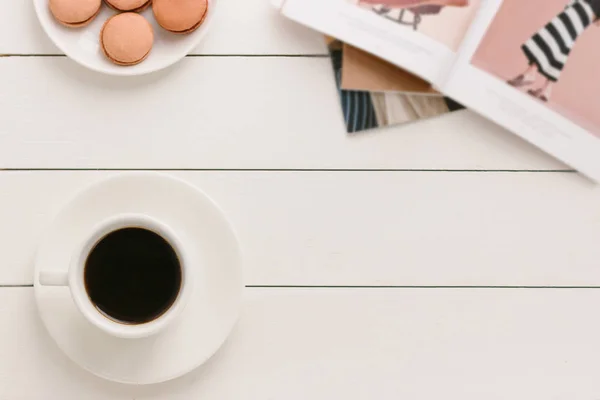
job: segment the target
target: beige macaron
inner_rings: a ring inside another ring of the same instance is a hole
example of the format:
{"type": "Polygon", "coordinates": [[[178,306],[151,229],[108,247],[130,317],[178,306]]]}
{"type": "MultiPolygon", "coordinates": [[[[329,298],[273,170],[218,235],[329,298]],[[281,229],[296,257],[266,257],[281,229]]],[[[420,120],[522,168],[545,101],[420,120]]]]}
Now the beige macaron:
{"type": "Polygon", "coordinates": [[[129,12],[115,15],[106,21],[100,33],[100,43],[105,56],[111,61],[116,64],[126,66],[136,65],[144,60],[149,54],[153,45],[154,37],[153,31],[149,22],[141,15],[133,12],[129,12]]]}
{"type": "Polygon", "coordinates": [[[209,0],[153,0],[152,7],[155,18],[159,25],[169,32],[182,34],[189,33],[197,29],[203,22],[208,12],[209,0]]]}
{"type": "Polygon", "coordinates": [[[117,11],[124,12],[139,12],[143,11],[151,4],[151,0],[104,0],[107,5],[117,11]]]}
{"type": "Polygon", "coordinates": [[[86,26],[99,14],[101,8],[102,0],[49,0],[49,7],[52,14],[58,22],[65,26],[74,28],[86,26]]]}

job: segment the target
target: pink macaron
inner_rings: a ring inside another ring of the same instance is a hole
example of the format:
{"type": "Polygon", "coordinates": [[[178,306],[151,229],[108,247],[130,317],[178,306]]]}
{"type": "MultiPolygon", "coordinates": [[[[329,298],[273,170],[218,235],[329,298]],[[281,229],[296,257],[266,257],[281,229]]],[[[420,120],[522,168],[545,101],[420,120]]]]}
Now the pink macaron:
{"type": "Polygon", "coordinates": [[[153,46],[154,36],[151,24],[142,15],[132,12],[128,12],[115,15],[106,21],[100,33],[100,42],[102,50],[106,57],[115,64],[125,66],[129,66],[138,64],[147,58],[153,46]]]}
{"type": "Polygon", "coordinates": [[[192,32],[202,25],[208,12],[209,3],[208,0],[153,0],[152,5],[153,12],[156,20],[161,27],[170,32],[180,34],[184,34],[192,32]]]}
{"type": "Polygon", "coordinates": [[[101,8],[102,0],[49,0],[49,7],[52,14],[57,21],[63,25],[68,27],[75,28],[86,26],[99,14],[101,8]]]}
{"type": "Polygon", "coordinates": [[[139,12],[143,11],[151,4],[151,0],[104,0],[107,5],[117,11],[122,12],[139,12]]]}

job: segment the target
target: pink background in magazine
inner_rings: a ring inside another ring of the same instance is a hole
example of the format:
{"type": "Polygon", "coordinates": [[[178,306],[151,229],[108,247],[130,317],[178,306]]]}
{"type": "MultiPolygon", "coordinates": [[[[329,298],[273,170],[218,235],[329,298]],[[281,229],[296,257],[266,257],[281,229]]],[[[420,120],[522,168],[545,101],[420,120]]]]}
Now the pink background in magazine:
{"type": "MultiPolygon", "coordinates": [[[[516,76],[527,68],[528,63],[519,46],[561,11],[569,0],[505,0],[482,42],[473,59],[474,65],[505,80],[516,76]]],[[[597,132],[600,127],[600,27],[591,25],[579,38],[571,53],[559,80],[555,86],[549,106],[587,129],[592,129],[597,132]]],[[[539,83],[544,81],[539,79],[539,83]]]]}
{"type": "Polygon", "coordinates": [[[419,31],[431,38],[445,44],[454,51],[458,50],[463,38],[471,23],[479,7],[479,0],[471,0],[468,7],[445,7],[437,16],[423,16],[423,21],[419,27],[419,31]]]}
{"type": "MultiPolygon", "coordinates": [[[[469,7],[445,7],[438,15],[424,15],[423,20],[419,27],[419,31],[429,37],[448,46],[453,52],[457,50],[479,6],[480,0],[471,0],[469,7]]],[[[347,0],[351,3],[357,4],[359,0],[347,0]]],[[[408,15],[407,20],[412,20],[412,15],[408,15]]],[[[371,4],[365,4],[364,7],[371,7],[371,4]]]]}

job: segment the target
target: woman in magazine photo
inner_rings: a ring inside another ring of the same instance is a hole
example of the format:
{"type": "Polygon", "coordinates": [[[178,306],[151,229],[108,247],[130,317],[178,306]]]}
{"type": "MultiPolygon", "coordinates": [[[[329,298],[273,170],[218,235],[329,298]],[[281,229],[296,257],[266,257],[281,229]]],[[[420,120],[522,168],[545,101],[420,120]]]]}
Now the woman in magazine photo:
{"type": "Polygon", "coordinates": [[[559,79],[562,71],[577,40],[592,24],[600,27],[600,0],[570,0],[563,10],[521,46],[523,52],[529,62],[529,66],[525,71],[514,78],[509,80],[508,84],[518,88],[527,88],[535,82],[538,73],[544,77],[545,81],[541,87],[529,89],[529,94],[545,102],[549,101],[553,86],[559,79]]]}

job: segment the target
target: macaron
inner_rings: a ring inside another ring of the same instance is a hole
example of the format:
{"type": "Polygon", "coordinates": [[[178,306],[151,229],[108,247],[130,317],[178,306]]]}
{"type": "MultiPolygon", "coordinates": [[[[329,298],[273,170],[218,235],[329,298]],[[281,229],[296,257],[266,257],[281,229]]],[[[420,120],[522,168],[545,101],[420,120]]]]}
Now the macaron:
{"type": "Polygon", "coordinates": [[[158,24],[167,31],[178,34],[184,34],[192,32],[198,28],[203,22],[208,12],[208,0],[153,0],[152,7],[155,18],[158,24]]]}
{"type": "Polygon", "coordinates": [[[49,0],[49,7],[52,14],[58,22],[65,26],[74,28],[86,26],[99,14],[101,8],[102,0],[49,0]]]}
{"type": "Polygon", "coordinates": [[[139,12],[143,11],[151,4],[151,0],[104,0],[107,5],[113,9],[120,12],[139,12]]]}
{"type": "Polygon", "coordinates": [[[139,14],[130,12],[115,15],[108,19],[103,26],[100,33],[100,45],[106,57],[115,64],[126,66],[136,65],[144,60],[149,54],[153,46],[154,36],[151,24],[145,18],[139,14]]]}

